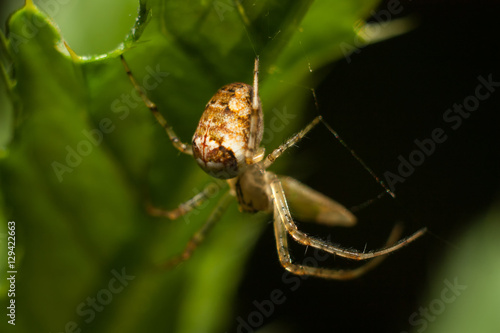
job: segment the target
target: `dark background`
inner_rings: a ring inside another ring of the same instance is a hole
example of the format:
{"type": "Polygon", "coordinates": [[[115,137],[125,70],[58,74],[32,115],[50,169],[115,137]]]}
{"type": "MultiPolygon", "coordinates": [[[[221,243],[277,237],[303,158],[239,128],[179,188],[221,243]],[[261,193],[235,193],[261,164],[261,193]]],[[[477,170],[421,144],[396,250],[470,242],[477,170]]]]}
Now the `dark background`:
{"type": "MultiPolygon", "coordinates": [[[[381,178],[387,170],[397,175],[400,155],[407,159],[416,148],[414,141],[430,138],[434,129],[443,128],[448,140],[437,144],[434,151],[404,182],[395,184],[396,200],[386,196],[357,213],[359,219],[357,227],[329,229],[305,224],[299,226],[304,230],[347,247],[374,249],[382,246],[394,223],[403,222],[405,236],[426,225],[430,232],[422,238],[390,256],[377,268],[358,279],[349,281],[331,281],[312,278],[292,282],[277,260],[273,230],[271,223],[261,238],[248,265],[245,279],[240,287],[238,306],[234,313],[247,321],[256,308],[252,302],[267,300],[274,289],[282,291],[286,300],[275,308],[264,323],[281,324],[286,332],[391,332],[410,331],[409,316],[427,302],[424,292],[446,254],[454,250],[454,239],[469,227],[473,218],[491,206],[498,193],[500,162],[498,151],[500,88],[479,104],[479,108],[455,130],[443,118],[443,114],[456,103],[462,103],[467,96],[474,95],[479,75],[487,79],[491,73],[494,82],[500,82],[498,36],[500,29],[498,15],[500,6],[488,2],[458,1],[401,1],[404,11],[396,17],[413,17],[419,25],[414,30],[395,38],[362,48],[359,52],[320,71],[329,73],[317,89],[320,111],[332,126],[381,178]]],[[[289,174],[302,180],[312,187],[351,207],[373,197],[382,190],[326,129],[319,129],[299,144],[294,153],[297,160],[289,174]]],[[[329,267],[349,267],[352,263],[337,258],[323,264],[329,267]]],[[[304,248],[297,247],[293,253],[299,262],[304,257],[304,248]]],[[[231,331],[237,331],[239,323],[235,320],[231,331]]]]}

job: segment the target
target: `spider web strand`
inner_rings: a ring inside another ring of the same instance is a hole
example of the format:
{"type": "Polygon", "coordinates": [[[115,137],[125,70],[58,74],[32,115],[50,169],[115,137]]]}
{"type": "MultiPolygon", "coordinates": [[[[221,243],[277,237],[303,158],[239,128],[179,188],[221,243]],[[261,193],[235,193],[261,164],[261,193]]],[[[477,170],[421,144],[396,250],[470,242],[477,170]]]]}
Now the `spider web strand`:
{"type": "MultiPolygon", "coordinates": [[[[347,145],[347,144],[333,128],[321,117],[321,121],[325,126],[334,136],[341,145],[351,153],[351,154],[363,167],[372,177],[385,191],[385,193],[389,194],[392,198],[395,198],[395,193],[385,185],[385,184],[375,173],[357,154],[354,150],[347,145]]],[[[313,96],[316,108],[319,113],[319,105],[316,94],[314,89],[311,89],[313,96]]],[[[367,205],[371,201],[377,199],[371,199],[367,201],[367,205]]]]}

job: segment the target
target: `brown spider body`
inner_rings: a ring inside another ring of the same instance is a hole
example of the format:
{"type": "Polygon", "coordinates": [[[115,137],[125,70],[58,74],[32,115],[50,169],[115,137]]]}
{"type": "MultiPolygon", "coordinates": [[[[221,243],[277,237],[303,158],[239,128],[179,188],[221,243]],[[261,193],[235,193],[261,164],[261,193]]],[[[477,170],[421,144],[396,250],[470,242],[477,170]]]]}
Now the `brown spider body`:
{"type": "MultiPolygon", "coordinates": [[[[228,179],[233,178],[240,174],[246,167],[245,153],[249,148],[250,126],[252,110],[252,100],[253,90],[252,86],[242,83],[234,83],[223,86],[210,100],[206,106],[192,140],[193,155],[201,168],[211,176],[222,179],[228,179]]],[[[263,133],[263,122],[262,109],[258,108],[258,115],[257,132],[255,146],[259,146],[263,133]]]]}

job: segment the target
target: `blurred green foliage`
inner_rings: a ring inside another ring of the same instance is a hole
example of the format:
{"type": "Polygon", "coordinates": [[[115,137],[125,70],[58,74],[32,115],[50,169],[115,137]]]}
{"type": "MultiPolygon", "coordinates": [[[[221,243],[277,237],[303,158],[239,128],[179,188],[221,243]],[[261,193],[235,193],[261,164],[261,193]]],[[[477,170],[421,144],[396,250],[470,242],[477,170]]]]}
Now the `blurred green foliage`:
{"type": "Polygon", "coordinates": [[[440,267],[433,267],[429,290],[421,298],[421,306],[410,315],[409,322],[414,332],[427,332],[431,333],[448,332],[461,332],[465,333],[474,332],[500,332],[500,318],[498,314],[500,307],[500,244],[498,240],[500,235],[500,203],[497,198],[488,210],[473,219],[473,223],[456,238],[448,247],[449,251],[444,259],[438,263],[440,267]]]}
{"type": "MultiPolygon", "coordinates": [[[[231,305],[248,256],[269,215],[242,215],[234,203],[190,261],[171,271],[156,271],[155,266],[181,250],[207,217],[220,195],[202,208],[177,221],[154,219],[145,215],[144,204],[148,197],[157,205],[172,209],[213,181],[187,156],[180,156],[143,104],[135,100],[135,93],[117,56],[123,52],[134,74],[183,140],[189,141],[207,100],[221,85],[236,81],[251,82],[254,57],[259,53],[261,61],[260,90],[267,124],[280,113],[294,115],[280,132],[269,132],[265,138],[267,149],[275,147],[304,124],[303,110],[307,110],[306,120],[314,117],[314,108],[303,106],[317,80],[310,72],[342,56],[339,42],[354,40],[356,22],[367,15],[377,2],[372,0],[257,2],[221,0],[213,1],[142,1],[135,27],[124,37],[134,20],[126,14],[129,7],[118,1],[99,2],[98,13],[93,7],[54,0],[58,7],[45,7],[68,31],[67,43],[77,52],[72,57],[52,19],[30,2],[10,17],[6,34],[1,34],[0,53],[2,81],[0,155],[0,218],[16,222],[16,332],[133,332],[222,332],[232,320],[231,305]],[[109,19],[104,26],[87,24],[103,16],[109,19]],[[60,14],[66,5],[72,8],[67,17],[60,14]],[[116,275],[130,276],[119,285],[116,275]]],[[[7,305],[5,237],[1,237],[0,266],[2,309],[7,305]]],[[[278,171],[286,168],[286,157],[275,166],[278,171]]],[[[0,324],[2,331],[11,330],[4,317],[0,324]]],[[[2,236],[7,228],[2,224],[2,236]]]]}

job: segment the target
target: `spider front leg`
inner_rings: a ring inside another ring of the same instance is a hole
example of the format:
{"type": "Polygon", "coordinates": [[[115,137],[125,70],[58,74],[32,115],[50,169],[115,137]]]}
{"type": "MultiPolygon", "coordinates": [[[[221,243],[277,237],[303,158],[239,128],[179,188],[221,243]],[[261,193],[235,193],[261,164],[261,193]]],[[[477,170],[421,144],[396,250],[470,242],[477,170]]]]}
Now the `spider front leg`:
{"type": "Polygon", "coordinates": [[[159,124],[164,128],[172,143],[174,147],[183,153],[190,155],[192,155],[192,145],[181,142],[171,126],[158,110],[156,104],[151,101],[147,96],[143,89],[138,83],[134,77],[122,54],[120,57],[127,74],[135,89],[142,99],[144,103],[152,113],[156,119],[159,124]]]}
{"type": "MultiPolygon", "coordinates": [[[[365,264],[359,267],[352,269],[332,269],[296,264],[292,262],[289,251],[288,244],[288,233],[281,220],[283,218],[282,211],[278,205],[275,205],[274,212],[275,219],[274,224],[276,243],[280,262],[285,269],[297,275],[305,275],[314,276],[322,278],[344,280],[356,278],[364,274],[378,265],[387,257],[385,256],[380,256],[369,261],[365,264]]],[[[399,238],[401,229],[398,225],[392,232],[386,244],[389,245],[396,241],[399,238]]]]}
{"type": "Polygon", "coordinates": [[[299,275],[310,275],[327,278],[338,279],[348,279],[356,277],[364,273],[379,264],[384,258],[382,255],[390,253],[423,235],[426,229],[421,229],[408,238],[402,240],[391,246],[396,241],[400,234],[400,227],[396,226],[393,230],[388,240],[384,249],[368,253],[345,249],[309,236],[298,230],[291,217],[281,182],[275,174],[266,173],[268,183],[272,194],[274,210],[274,226],[278,252],[281,264],[288,270],[299,275]],[[358,260],[374,259],[362,266],[351,270],[338,270],[312,267],[293,263],[290,256],[288,248],[288,233],[300,243],[307,246],[311,246],[329,253],[336,254],[340,256],[358,260]]]}
{"type": "Polygon", "coordinates": [[[299,230],[293,221],[293,220],[288,210],[282,213],[282,220],[287,231],[296,241],[306,246],[311,246],[336,255],[347,258],[357,260],[365,260],[388,254],[401,248],[425,234],[427,228],[422,228],[410,236],[402,239],[392,245],[379,250],[372,251],[364,253],[360,251],[347,249],[331,244],[310,236],[299,230]]]}

